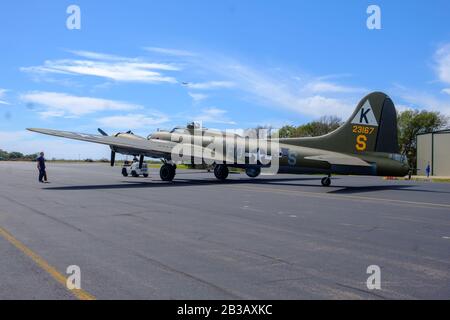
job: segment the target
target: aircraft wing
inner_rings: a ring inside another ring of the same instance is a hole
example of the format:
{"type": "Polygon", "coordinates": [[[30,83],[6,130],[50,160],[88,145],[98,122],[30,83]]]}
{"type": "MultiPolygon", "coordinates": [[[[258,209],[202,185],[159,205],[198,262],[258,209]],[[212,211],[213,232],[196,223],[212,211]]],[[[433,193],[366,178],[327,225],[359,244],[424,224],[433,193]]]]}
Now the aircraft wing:
{"type": "Polygon", "coordinates": [[[54,130],[48,129],[32,128],[28,128],[27,130],[43,134],[77,140],[101,144],[122,148],[131,149],[138,151],[155,151],[155,153],[161,152],[163,153],[170,152],[172,150],[174,143],[169,141],[160,141],[156,142],[147,140],[129,139],[121,137],[107,136],[93,134],[89,134],[65,131],[54,130]]]}
{"type": "Polygon", "coordinates": [[[312,160],[327,162],[332,165],[356,166],[368,167],[372,166],[370,164],[363,160],[357,157],[339,153],[332,153],[328,154],[314,156],[311,156],[305,157],[305,159],[312,160]]]}
{"type": "MultiPolygon", "coordinates": [[[[204,147],[187,144],[184,144],[170,141],[153,139],[131,139],[120,137],[99,135],[47,129],[33,128],[28,128],[27,130],[43,134],[77,140],[101,144],[124,149],[136,151],[137,154],[142,154],[151,155],[158,158],[170,158],[173,150],[181,150],[183,155],[186,157],[193,157],[201,158],[196,155],[202,155],[202,160],[215,160],[213,159],[208,159],[207,155],[212,153],[204,147]]],[[[224,161],[233,162],[233,159],[224,159],[224,161]]]]}

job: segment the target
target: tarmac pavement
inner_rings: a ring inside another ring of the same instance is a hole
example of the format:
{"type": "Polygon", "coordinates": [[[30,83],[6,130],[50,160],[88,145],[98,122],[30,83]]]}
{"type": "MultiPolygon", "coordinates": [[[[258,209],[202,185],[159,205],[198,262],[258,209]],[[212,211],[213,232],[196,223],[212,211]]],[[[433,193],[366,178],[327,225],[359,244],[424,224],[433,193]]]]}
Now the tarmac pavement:
{"type": "Polygon", "coordinates": [[[267,176],[251,179],[244,174],[231,174],[229,180],[223,183],[216,180],[213,174],[199,171],[178,170],[174,183],[160,182],[158,169],[151,169],[150,178],[121,177],[119,167],[112,168],[105,164],[75,164],[47,163],[50,184],[38,184],[35,163],[0,161],[0,299],[172,299],[450,299],[450,184],[413,181],[395,181],[374,177],[334,176],[331,188],[320,186],[320,176],[285,175],[267,176]],[[80,266],[82,292],[73,292],[64,287],[62,277],[67,277],[66,270],[69,265],[80,266]],[[367,267],[375,264],[381,268],[381,290],[369,290],[366,285],[367,267]]]}

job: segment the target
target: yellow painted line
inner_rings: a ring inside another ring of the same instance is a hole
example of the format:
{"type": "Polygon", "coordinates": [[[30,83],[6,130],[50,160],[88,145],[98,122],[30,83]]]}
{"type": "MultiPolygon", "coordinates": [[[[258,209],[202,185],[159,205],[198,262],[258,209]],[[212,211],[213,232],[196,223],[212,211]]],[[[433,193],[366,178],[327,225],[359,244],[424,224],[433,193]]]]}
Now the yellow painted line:
{"type": "Polygon", "coordinates": [[[67,279],[64,275],[60,273],[52,266],[41,257],[35,253],[21,242],[14,237],[8,232],[4,229],[0,227],[0,235],[36,263],[39,267],[45,271],[54,279],[75,296],[78,300],[97,300],[94,296],[81,289],[75,289],[71,290],[67,289],[66,283],[67,279]]]}
{"type": "Polygon", "coordinates": [[[326,199],[342,199],[363,201],[382,202],[388,202],[393,203],[410,205],[428,207],[434,207],[445,208],[450,209],[450,204],[444,204],[424,202],[419,202],[403,200],[380,198],[369,197],[361,196],[339,195],[335,195],[326,193],[321,193],[304,191],[290,190],[275,188],[264,187],[244,186],[234,186],[231,188],[238,188],[243,190],[264,192],[293,195],[301,195],[319,198],[326,199]]]}

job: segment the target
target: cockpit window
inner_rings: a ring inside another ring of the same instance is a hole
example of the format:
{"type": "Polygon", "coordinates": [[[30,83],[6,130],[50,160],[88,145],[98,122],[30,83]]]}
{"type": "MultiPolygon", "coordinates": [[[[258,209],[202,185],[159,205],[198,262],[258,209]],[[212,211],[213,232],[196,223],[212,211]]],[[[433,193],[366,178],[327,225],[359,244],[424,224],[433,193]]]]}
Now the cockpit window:
{"type": "Polygon", "coordinates": [[[189,134],[189,131],[185,128],[174,128],[170,133],[188,134],[189,134]]]}

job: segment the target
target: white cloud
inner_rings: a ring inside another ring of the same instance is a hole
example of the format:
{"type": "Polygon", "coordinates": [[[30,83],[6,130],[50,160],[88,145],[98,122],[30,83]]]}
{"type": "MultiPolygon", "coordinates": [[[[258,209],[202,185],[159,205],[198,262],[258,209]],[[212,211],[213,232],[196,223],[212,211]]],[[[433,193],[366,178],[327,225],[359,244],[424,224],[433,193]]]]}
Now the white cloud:
{"type": "MultiPolygon", "coordinates": [[[[397,110],[401,111],[414,108],[432,111],[438,111],[450,117],[450,99],[445,95],[450,95],[450,88],[445,88],[440,90],[440,94],[433,94],[431,93],[409,88],[403,85],[395,84],[392,90],[400,97],[402,104],[396,104],[397,110]]],[[[438,79],[441,84],[450,85],[450,44],[446,44],[439,47],[434,54],[435,65],[434,66],[434,70],[438,79]]]]}
{"type": "Polygon", "coordinates": [[[235,86],[235,85],[236,84],[231,81],[207,81],[209,82],[193,83],[188,83],[184,85],[188,87],[188,88],[193,89],[200,89],[205,90],[221,88],[231,88],[235,86]]]}
{"type": "Polygon", "coordinates": [[[365,93],[365,89],[346,86],[327,80],[336,76],[317,78],[308,77],[304,75],[295,77],[279,68],[264,69],[249,66],[222,55],[213,55],[203,56],[198,53],[195,57],[185,59],[185,63],[191,68],[208,77],[224,78],[220,81],[206,81],[194,83],[183,83],[190,90],[209,90],[226,88],[247,93],[238,95],[245,99],[252,99],[263,105],[275,108],[280,108],[297,113],[316,117],[331,114],[343,117],[349,116],[355,105],[356,100],[354,96],[357,92],[365,93]]]}
{"type": "Polygon", "coordinates": [[[70,95],[65,93],[47,92],[36,91],[24,94],[21,96],[21,100],[27,103],[35,104],[44,108],[40,112],[41,117],[78,117],[97,112],[104,111],[119,111],[140,109],[144,108],[142,106],[119,101],[88,97],[70,95]]]}
{"type": "MultiPolygon", "coordinates": [[[[191,91],[187,92],[196,103],[209,97],[202,91],[210,90],[231,89],[242,91],[252,98],[264,105],[281,108],[302,114],[313,116],[319,116],[327,114],[334,114],[340,116],[345,116],[349,114],[354,106],[350,105],[349,101],[354,102],[353,98],[343,98],[342,95],[355,94],[366,90],[343,85],[330,81],[329,77],[313,78],[304,76],[300,77],[301,81],[293,81],[292,75],[278,73],[274,76],[270,71],[250,67],[223,56],[212,56],[206,57],[184,50],[150,47],[145,50],[165,55],[178,57],[182,63],[209,77],[216,77],[225,78],[221,80],[208,80],[183,84],[191,91]]],[[[170,75],[166,75],[167,72],[180,71],[179,64],[157,63],[150,63],[138,58],[127,58],[109,54],[86,51],[70,51],[82,59],[72,59],[47,61],[41,66],[22,68],[23,71],[38,73],[56,73],[72,75],[85,75],[101,77],[114,81],[159,83],[163,82],[177,83],[176,79],[170,75]]],[[[62,110],[53,108],[45,111],[44,116],[61,116],[62,110]]]]}
{"type": "Polygon", "coordinates": [[[403,104],[395,104],[395,109],[396,107],[397,112],[401,112],[413,109],[411,107],[411,106],[403,104]]]}
{"type": "Polygon", "coordinates": [[[236,122],[230,120],[226,115],[227,111],[219,108],[211,107],[212,108],[207,108],[203,110],[200,114],[196,116],[194,120],[196,121],[200,121],[204,122],[226,124],[234,125],[235,123],[236,122]]]}
{"type": "Polygon", "coordinates": [[[13,140],[24,140],[32,136],[30,132],[24,131],[3,131],[5,132],[0,131],[0,141],[2,141],[1,149],[6,150],[8,149],[3,145],[6,143],[13,140]]]}
{"type": "Polygon", "coordinates": [[[402,87],[397,86],[398,93],[402,100],[408,103],[412,107],[432,111],[438,111],[450,117],[450,101],[448,100],[438,98],[431,94],[422,92],[416,90],[412,90],[402,87]]]}
{"type": "Polygon", "coordinates": [[[95,52],[82,50],[68,50],[68,52],[70,52],[74,54],[75,55],[89,59],[98,60],[120,61],[132,61],[137,59],[128,58],[120,56],[109,54],[95,52]]]}
{"type": "Polygon", "coordinates": [[[4,100],[5,95],[8,90],[6,89],[4,89],[0,88],[0,104],[5,105],[9,105],[9,103],[8,102],[4,100]]]}
{"type": "Polygon", "coordinates": [[[182,57],[193,56],[195,56],[195,54],[189,51],[185,50],[174,49],[157,47],[145,47],[147,48],[143,48],[148,51],[157,53],[165,55],[182,57]]]}
{"type": "Polygon", "coordinates": [[[355,105],[348,102],[348,99],[340,99],[312,93],[307,89],[308,83],[302,86],[295,82],[287,81],[292,77],[285,76],[281,77],[272,75],[235,62],[231,63],[221,62],[213,68],[224,74],[229,74],[237,84],[237,88],[245,91],[264,104],[274,107],[278,107],[298,113],[312,116],[335,115],[342,117],[349,116],[355,105]]]}
{"type": "Polygon", "coordinates": [[[356,93],[367,92],[367,90],[362,88],[358,88],[347,86],[340,85],[330,82],[319,80],[317,81],[313,81],[305,85],[304,90],[308,92],[317,93],[356,93]]]}
{"type": "Polygon", "coordinates": [[[48,74],[95,76],[121,82],[163,83],[177,83],[176,79],[172,76],[164,75],[163,72],[170,71],[179,71],[180,67],[172,64],[148,62],[137,58],[129,58],[106,54],[87,51],[70,51],[74,54],[84,59],[76,59],[46,60],[42,66],[22,67],[20,70],[24,72],[43,75],[48,74]]]}
{"type": "Polygon", "coordinates": [[[121,115],[105,117],[98,119],[98,123],[102,126],[107,128],[124,129],[135,129],[152,127],[169,121],[168,117],[162,114],[158,113],[154,113],[152,114],[133,114],[121,115]]]}
{"type": "Polygon", "coordinates": [[[435,57],[436,63],[436,69],[439,80],[447,84],[450,84],[450,44],[447,44],[442,46],[436,51],[435,57]]]}
{"type": "Polygon", "coordinates": [[[189,96],[197,103],[202,101],[208,98],[208,95],[201,93],[196,93],[188,92],[189,96]]]}

